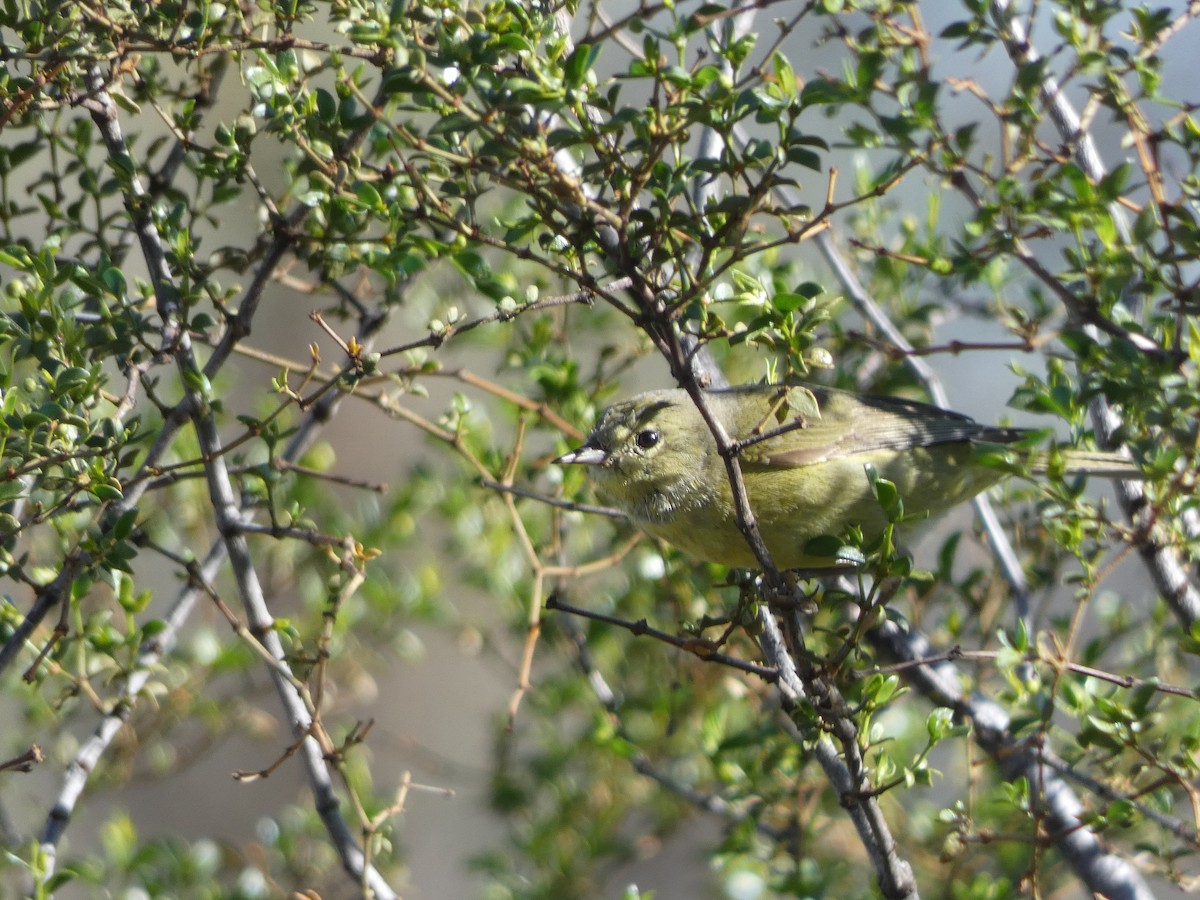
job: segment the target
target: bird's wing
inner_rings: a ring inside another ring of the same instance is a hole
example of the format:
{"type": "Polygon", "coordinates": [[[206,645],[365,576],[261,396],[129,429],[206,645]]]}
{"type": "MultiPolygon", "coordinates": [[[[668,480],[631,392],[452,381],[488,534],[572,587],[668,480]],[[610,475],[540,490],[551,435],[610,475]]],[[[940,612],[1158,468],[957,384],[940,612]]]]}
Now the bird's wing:
{"type": "Polygon", "coordinates": [[[815,400],[820,416],[794,414],[777,427],[759,429],[760,434],[778,433],[746,448],[741,457],[745,463],[767,467],[799,467],[881,450],[903,450],[959,442],[1007,444],[1019,440],[1026,434],[1021,430],[980,425],[969,417],[931,405],[901,398],[866,396],[824,388],[807,388],[815,400]]]}

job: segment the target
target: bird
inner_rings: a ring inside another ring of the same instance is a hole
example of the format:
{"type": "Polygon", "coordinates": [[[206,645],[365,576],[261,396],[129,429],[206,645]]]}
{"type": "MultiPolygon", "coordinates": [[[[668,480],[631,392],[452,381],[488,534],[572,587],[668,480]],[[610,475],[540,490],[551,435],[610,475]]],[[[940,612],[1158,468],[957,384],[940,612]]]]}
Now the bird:
{"type": "MultiPolygon", "coordinates": [[[[815,537],[844,535],[848,526],[858,526],[868,541],[882,534],[890,518],[873,491],[869,469],[896,486],[906,520],[933,517],[975,496],[1025,466],[1031,471],[1045,471],[1050,457],[1020,446],[1032,434],[1025,429],[984,425],[963,414],[906,398],[872,395],[808,384],[743,385],[701,393],[701,399],[734,443],[749,503],[772,563],[777,569],[818,569],[844,565],[836,553],[807,547],[815,537]]],[[[737,525],[732,485],[714,435],[691,395],[679,388],[645,392],[606,408],[582,445],[554,459],[555,464],[588,466],[599,497],[646,532],[701,560],[731,567],[756,568],[761,564],[737,525]]],[[[1063,473],[1119,478],[1143,477],[1134,460],[1105,451],[1067,450],[1061,453],[1063,473]]]]}

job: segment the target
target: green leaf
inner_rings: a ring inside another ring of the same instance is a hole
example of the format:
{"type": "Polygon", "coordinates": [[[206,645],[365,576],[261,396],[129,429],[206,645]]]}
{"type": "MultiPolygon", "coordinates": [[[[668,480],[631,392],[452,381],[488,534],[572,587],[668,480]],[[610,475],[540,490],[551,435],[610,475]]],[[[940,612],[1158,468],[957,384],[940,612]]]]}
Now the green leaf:
{"type": "Polygon", "coordinates": [[[568,87],[575,88],[583,84],[589,71],[593,68],[600,54],[601,46],[583,43],[577,46],[565,62],[563,70],[564,81],[568,87]]]}
{"type": "Polygon", "coordinates": [[[788,313],[793,312],[809,302],[809,298],[797,293],[780,292],[775,294],[771,299],[772,305],[779,311],[788,313]]]}
{"type": "Polygon", "coordinates": [[[88,492],[103,502],[115,501],[122,499],[123,495],[120,489],[113,485],[105,483],[89,485],[88,492]]]}
{"type": "Polygon", "coordinates": [[[111,533],[116,540],[125,540],[132,531],[138,517],[138,509],[134,507],[125,511],[112,526],[111,533]]]}
{"type": "Polygon", "coordinates": [[[475,118],[467,113],[459,112],[453,112],[443,116],[430,127],[429,132],[430,136],[439,136],[447,134],[473,131],[476,127],[475,118]]]}
{"type": "Polygon", "coordinates": [[[780,52],[776,51],[772,57],[772,65],[774,73],[775,82],[786,97],[793,98],[797,96],[798,90],[798,83],[793,69],[787,58],[780,52]]]}
{"type": "Polygon", "coordinates": [[[786,152],[786,156],[788,161],[804,167],[814,171],[823,171],[824,168],[822,158],[819,154],[805,147],[795,146],[789,146],[786,152]]]}
{"type": "Polygon", "coordinates": [[[813,79],[806,84],[801,92],[801,101],[803,106],[837,105],[853,99],[853,92],[842,82],[825,79],[813,79]]]}

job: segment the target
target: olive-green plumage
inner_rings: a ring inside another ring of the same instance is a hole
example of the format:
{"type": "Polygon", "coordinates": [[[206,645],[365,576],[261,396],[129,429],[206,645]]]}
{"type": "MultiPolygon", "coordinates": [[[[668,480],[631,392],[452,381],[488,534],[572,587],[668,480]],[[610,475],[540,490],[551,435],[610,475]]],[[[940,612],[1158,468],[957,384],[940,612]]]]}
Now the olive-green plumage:
{"type": "MultiPolygon", "coordinates": [[[[817,535],[841,535],[849,524],[861,527],[868,536],[878,535],[887,524],[863,469],[867,464],[896,485],[907,515],[938,514],[972,497],[1006,476],[1003,468],[979,463],[980,452],[1022,440],[1022,430],[980,425],[968,417],[930,405],[898,398],[869,396],[810,385],[740,387],[706,393],[706,404],[732,440],[750,441],[738,455],[750,505],[773,561],[780,568],[830,566],[835,560],[806,554],[804,545],[817,535]]],[[[599,496],[646,531],[701,559],[731,566],[751,567],[759,565],[736,524],[732,493],[726,469],[708,425],[687,393],[679,389],[647,392],[605,410],[584,445],[555,461],[591,465],[599,496]]],[[[1115,477],[1141,477],[1135,465],[1119,455],[1099,452],[1069,451],[1064,454],[1067,471],[1115,477]]]]}

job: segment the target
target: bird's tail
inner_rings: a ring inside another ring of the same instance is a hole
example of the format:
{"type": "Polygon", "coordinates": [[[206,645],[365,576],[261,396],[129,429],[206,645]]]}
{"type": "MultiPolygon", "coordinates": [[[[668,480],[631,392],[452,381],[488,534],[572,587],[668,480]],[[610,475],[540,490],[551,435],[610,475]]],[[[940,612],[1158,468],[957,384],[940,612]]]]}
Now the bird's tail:
{"type": "Polygon", "coordinates": [[[1146,476],[1133,460],[1119,453],[1100,451],[1076,450],[1064,450],[1053,460],[1043,457],[1034,460],[1031,464],[1031,471],[1037,474],[1045,474],[1052,470],[1057,470],[1061,460],[1063,475],[1084,475],[1117,479],[1142,479],[1146,476]]]}
{"type": "Polygon", "coordinates": [[[1049,453],[1042,450],[1016,446],[1035,437],[1035,431],[997,426],[983,428],[974,439],[984,451],[999,449],[1000,467],[1012,466],[1010,471],[1018,475],[1023,470],[1031,474],[1042,475],[1055,471],[1067,476],[1080,474],[1106,478],[1140,480],[1146,478],[1145,474],[1131,458],[1122,453],[1106,451],[1062,448],[1049,453]]]}

